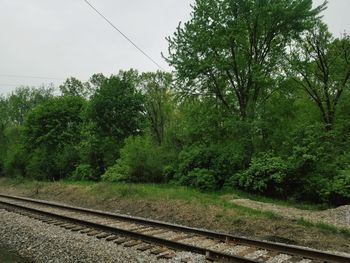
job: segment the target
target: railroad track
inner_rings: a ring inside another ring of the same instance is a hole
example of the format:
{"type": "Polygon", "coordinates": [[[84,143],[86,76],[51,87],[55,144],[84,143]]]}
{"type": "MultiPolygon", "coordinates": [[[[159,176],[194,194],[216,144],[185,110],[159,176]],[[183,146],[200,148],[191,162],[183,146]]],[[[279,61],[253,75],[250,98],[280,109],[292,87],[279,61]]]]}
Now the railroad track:
{"type": "Polygon", "coordinates": [[[207,259],[212,261],[245,263],[252,262],[285,263],[289,262],[294,263],[329,262],[350,263],[350,257],[343,256],[305,248],[264,241],[260,241],[231,235],[166,223],[158,221],[83,208],[27,198],[0,194],[0,207],[35,218],[43,222],[92,236],[127,247],[134,247],[141,251],[147,251],[158,256],[158,258],[172,259],[176,255],[176,251],[187,251],[199,254],[205,255],[207,259]]]}

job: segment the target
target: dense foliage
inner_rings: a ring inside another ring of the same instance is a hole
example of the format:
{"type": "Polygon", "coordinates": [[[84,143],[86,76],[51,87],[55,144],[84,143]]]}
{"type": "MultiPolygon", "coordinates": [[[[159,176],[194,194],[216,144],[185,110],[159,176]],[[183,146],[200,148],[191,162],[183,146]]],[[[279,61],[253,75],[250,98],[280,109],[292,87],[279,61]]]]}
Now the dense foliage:
{"type": "Polygon", "coordinates": [[[302,200],[336,205],[350,203],[350,38],[346,34],[338,38],[333,37],[319,17],[326,4],[312,9],[312,0],[261,1],[257,0],[197,0],[194,5],[191,20],[178,27],[174,35],[168,38],[170,55],[167,60],[175,69],[174,73],[156,72],[140,73],[134,70],[123,71],[109,77],[97,73],[86,83],[71,77],[59,87],[59,94],[51,88],[33,88],[21,87],[7,96],[0,97],[0,175],[14,177],[27,177],[42,180],[95,180],[179,184],[207,191],[226,189],[239,189],[253,193],[280,198],[302,200]]]}

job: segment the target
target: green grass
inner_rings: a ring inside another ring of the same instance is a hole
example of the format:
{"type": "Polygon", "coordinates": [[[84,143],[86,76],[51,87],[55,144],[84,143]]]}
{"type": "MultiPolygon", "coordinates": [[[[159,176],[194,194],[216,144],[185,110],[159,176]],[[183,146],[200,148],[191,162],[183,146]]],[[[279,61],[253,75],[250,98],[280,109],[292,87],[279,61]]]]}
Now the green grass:
{"type": "Polygon", "coordinates": [[[313,227],[328,233],[340,233],[345,235],[350,238],[350,230],[343,228],[339,228],[332,225],[321,222],[319,222],[315,223],[304,219],[305,218],[301,218],[297,220],[297,224],[308,228],[313,227]]]}
{"type": "MultiPolygon", "coordinates": [[[[11,185],[32,191],[36,189],[48,189],[51,187],[63,187],[76,186],[86,190],[88,195],[100,201],[111,200],[118,198],[135,200],[156,201],[174,201],[178,200],[190,204],[200,204],[207,207],[214,206],[223,209],[216,215],[217,219],[221,218],[232,221],[233,223],[238,224],[246,217],[252,217],[265,218],[273,220],[279,220],[283,218],[272,212],[259,210],[238,205],[230,201],[232,198],[247,198],[263,202],[266,202],[296,207],[291,203],[284,201],[238,192],[231,192],[223,191],[210,193],[206,193],[193,189],[185,187],[173,185],[145,184],[104,183],[84,182],[80,181],[78,182],[62,181],[53,183],[47,182],[40,182],[25,180],[20,181],[8,179],[1,182],[6,185],[11,185]],[[234,218],[227,216],[226,212],[231,209],[235,210],[237,216],[234,218]]],[[[323,223],[314,223],[302,218],[295,221],[296,224],[306,227],[313,227],[331,233],[341,233],[350,237],[350,231],[346,229],[342,229],[323,223]]],[[[315,210],[313,206],[309,207],[305,206],[310,209],[315,210]]]]}
{"type": "Polygon", "coordinates": [[[205,193],[194,189],[181,186],[161,184],[137,184],[115,183],[110,183],[100,182],[100,183],[81,181],[77,182],[65,181],[65,180],[53,183],[47,182],[39,182],[27,180],[16,181],[16,180],[6,179],[5,184],[14,185],[23,189],[35,191],[35,190],[55,185],[60,186],[79,186],[88,188],[88,194],[100,201],[116,198],[120,198],[136,200],[148,200],[152,201],[161,200],[179,200],[186,203],[199,204],[206,206],[215,206],[224,209],[235,209],[239,214],[247,216],[268,218],[271,219],[277,219],[281,217],[272,212],[259,210],[238,205],[222,198],[222,192],[205,193]]]}
{"type": "Polygon", "coordinates": [[[245,192],[238,190],[230,190],[228,191],[223,191],[222,190],[221,195],[232,195],[232,197],[236,199],[243,198],[261,202],[266,203],[274,204],[283,206],[296,208],[304,210],[317,211],[324,210],[330,208],[327,204],[319,204],[302,202],[294,200],[289,200],[287,199],[285,200],[273,198],[259,195],[245,192]]]}
{"type": "MultiPolygon", "coordinates": [[[[118,195],[122,197],[149,198],[154,199],[166,198],[164,199],[175,199],[187,201],[209,202],[212,203],[212,199],[224,199],[228,196],[233,199],[243,198],[261,202],[274,204],[289,207],[299,208],[299,209],[315,211],[323,210],[329,208],[327,204],[316,204],[301,202],[293,200],[285,200],[277,199],[236,190],[225,190],[209,193],[204,193],[194,189],[174,185],[164,184],[166,185],[158,184],[137,184],[115,183],[97,183],[89,181],[75,181],[63,180],[56,183],[64,185],[68,185],[89,186],[93,188],[100,189],[100,187],[105,188],[109,188],[109,191],[103,191],[102,195],[108,195],[105,197],[112,197],[112,195],[118,195]]],[[[21,178],[19,179],[11,179],[11,184],[19,185],[21,184],[26,187],[30,188],[35,186],[39,187],[43,185],[49,185],[53,183],[49,182],[38,182],[21,178]]],[[[231,203],[226,200],[224,202],[217,200],[213,203],[216,204],[231,203]]]]}
{"type": "Polygon", "coordinates": [[[101,198],[105,200],[115,197],[120,197],[124,198],[148,200],[180,200],[189,203],[199,203],[203,205],[211,205],[219,207],[223,209],[234,209],[246,215],[262,217],[273,219],[280,218],[272,212],[267,212],[241,206],[233,203],[221,198],[221,193],[204,193],[197,190],[180,186],[152,184],[132,184],[110,183],[99,183],[92,186],[91,191],[97,198],[101,198]]]}

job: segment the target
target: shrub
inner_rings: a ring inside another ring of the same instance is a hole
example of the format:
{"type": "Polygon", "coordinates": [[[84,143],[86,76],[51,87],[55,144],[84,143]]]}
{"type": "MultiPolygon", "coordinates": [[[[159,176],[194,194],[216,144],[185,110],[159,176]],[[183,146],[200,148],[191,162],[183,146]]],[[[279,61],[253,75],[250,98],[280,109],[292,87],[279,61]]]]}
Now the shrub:
{"type": "Polygon", "coordinates": [[[212,151],[208,146],[202,145],[194,145],[189,147],[188,147],[181,151],[179,155],[179,160],[177,172],[177,177],[181,177],[188,174],[190,172],[196,168],[198,168],[209,169],[211,165],[212,161],[214,155],[212,151]]]}
{"type": "Polygon", "coordinates": [[[163,173],[162,171],[165,181],[168,182],[173,180],[176,174],[176,169],[174,165],[175,164],[171,164],[169,165],[165,165],[163,169],[163,173]]]}
{"type": "MultiPolygon", "coordinates": [[[[305,175],[315,174],[324,177],[328,177],[335,176],[337,171],[336,160],[342,151],[336,145],[336,136],[334,132],[325,132],[321,123],[317,125],[310,125],[299,131],[297,133],[293,138],[293,145],[289,159],[290,163],[292,163],[297,175],[302,181],[305,175]]],[[[300,186],[304,185],[302,182],[300,186]]]]}
{"type": "Polygon", "coordinates": [[[70,178],[71,180],[76,181],[97,181],[98,179],[98,177],[95,172],[89,164],[79,164],[73,172],[70,178]]]}
{"type": "Polygon", "coordinates": [[[164,167],[167,162],[167,156],[163,151],[161,147],[157,145],[147,136],[132,136],[125,140],[125,144],[121,151],[121,157],[117,160],[116,164],[109,168],[102,177],[105,181],[118,181],[141,182],[163,182],[164,180],[163,171],[164,167]]]}
{"type": "Polygon", "coordinates": [[[217,184],[219,188],[223,187],[224,183],[231,177],[231,175],[237,172],[242,169],[242,166],[245,158],[240,148],[238,149],[236,145],[228,144],[224,146],[218,145],[215,148],[213,159],[214,159],[212,164],[210,168],[215,174],[216,180],[217,180],[217,184]]]}
{"type": "Polygon", "coordinates": [[[106,181],[117,182],[123,182],[132,181],[131,168],[127,160],[118,159],[115,165],[109,167],[106,171],[102,176],[102,180],[106,181]]]}
{"type": "Polygon", "coordinates": [[[38,180],[46,180],[50,179],[54,180],[55,176],[53,173],[56,173],[56,169],[54,172],[53,170],[55,167],[54,162],[54,158],[52,153],[48,152],[46,148],[42,147],[36,149],[31,153],[26,166],[26,173],[32,178],[34,178],[38,180]]]}
{"type": "Polygon", "coordinates": [[[67,144],[67,146],[61,149],[56,149],[56,151],[51,150],[49,147],[45,146],[37,147],[34,151],[30,153],[28,157],[28,161],[26,167],[26,173],[32,178],[39,180],[50,180],[54,181],[66,178],[75,170],[75,164],[78,163],[79,159],[77,152],[73,149],[75,148],[67,144]]]}
{"type": "Polygon", "coordinates": [[[264,153],[259,156],[252,159],[250,166],[247,170],[238,173],[232,177],[230,181],[233,186],[238,186],[238,187],[251,192],[263,194],[280,196],[284,194],[287,187],[286,185],[289,169],[288,165],[282,158],[274,156],[270,153],[264,153]]]}
{"type": "Polygon", "coordinates": [[[184,149],[179,155],[178,167],[175,178],[178,180],[186,181],[186,179],[182,179],[182,177],[186,177],[188,174],[197,169],[210,170],[213,175],[215,179],[216,184],[215,188],[221,188],[226,180],[235,172],[241,169],[242,161],[242,156],[239,150],[233,145],[228,144],[224,146],[220,145],[213,145],[209,146],[203,145],[194,145],[184,149]]]}
{"type": "Polygon", "coordinates": [[[25,176],[25,164],[26,166],[27,153],[24,148],[23,145],[21,133],[22,131],[21,127],[17,126],[7,127],[3,132],[3,141],[1,147],[0,145],[1,151],[2,171],[5,176],[18,177],[25,176]]]}
{"type": "Polygon", "coordinates": [[[189,186],[196,188],[203,191],[211,191],[216,189],[216,180],[213,172],[209,170],[205,169],[203,169],[195,168],[194,170],[190,171],[187,175],[180,178],[180,182],[182,185],[189,186]]]}
{"type": "Polygon", "coordinates": [[[350,170],[345,170],[347,171],[342,171],[335,177],[331,180],[328,181],[326,186],[322,192],[321,193],[323,199],[327,200],[330,204],[341,205],[349,204],[350,202],[350,170]]]}

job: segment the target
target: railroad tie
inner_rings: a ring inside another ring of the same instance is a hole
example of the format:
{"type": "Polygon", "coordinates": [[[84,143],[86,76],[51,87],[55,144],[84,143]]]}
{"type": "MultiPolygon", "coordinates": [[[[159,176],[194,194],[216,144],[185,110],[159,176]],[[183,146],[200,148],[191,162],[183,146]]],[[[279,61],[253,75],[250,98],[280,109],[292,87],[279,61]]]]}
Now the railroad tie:
{"type": "Polygon", "coordinates": [[[86,234],[89,236],[95,236],[101,234],[101,232],[99,231],[95,231],[97,230],[89,232],[86,234]]]}
{"type": "Polygon", "coordinates": [[[52,225],[59,226],[64,225],[62,224],[66,224],[66,223],[58,221],[53,223],[52,224],[52,225]]]}
{"type": "Polygon", "coordinates": [[[81,234],[85,234],[93,231],[95,230],[89,228],[85,229],[82,229],[84,230],[80,231],[81,234]]]}
{"type": "Polygon", "coordinates": [[[171,259],[175,256],[173,252],[166,252],[166,253],[158,255],[157,258],[158,259],[171,259]]]}
{"type": "Polygon", "coordinates": [[[53,224],[59,222],[56,220],[48,219],[44,220],[46,219],[40,221],[44,222],[42,223],[53,224]]]}
{"type": "Polygon", "coordinates": [[[238,252],[238,253],[235,254],[238,256],[243,257],[252,253],[258,250],[258,248],[254,247],[247,247],[247,248],[243,250],[238,252]]]}
{"type": "Polygon", "coordinates": [[[72,223],[67,223],[65,222],[64,224],[60,225],[60,227],[65,228],[66,226],[70,226],[71,224],[72,223]]]}
{"type": "Polygon", "coordinates": [[[81,226],[77,226],[77,227],[70,229],[71,231],[75,232],[80,231],[86,229],[86,228],[81,226]]]}
{"type": "Polygon", "coordinates": [[[136,227],[129,230],[129,231],[133,231],[142,232],[144,230],[146,230],[150,228],[149,226],[138,226],[140,227],[136,227]]]}
{"type": "Polygon", "coordinates": [[[170,240],[175,242],[179,241],[192,238],[195,237],[195,234],[188,234],[184,235],[181,236],[177,237],[176,237],[170,240]]]}
{"type": "Polygon", "coordinates": [[[106,241],[113,241],[119,238],[120,238],[120,237],[113,235],[111,236],[107,238],[106,237],[106,241]]]}
{"type": "Polygon", "coordinates": [[[154,246],[149,244],[142,246],[137,248],[137,250],[142,251],[142,252],[150,249],[154,248],[154,246]]]}
{"type": "Polygon", "coordinates": [[[119,245],[124,243],[128,241],[130,239],[125,238],[121,238],[116,240],[113,242],[119,245]]]}
{"type": "Polygon", "coordinates": [[[153,254],[157,255],[162,253],[168,251],[168,248],[167,248],[161,247],[163,248],[159,248],[151,251],[150,253],[153,254]]]}
{"type": "Polygon", "coordinates": [[[106,233],[102,233],[98,235],[97,234],[96,238],[99,239],[105,238],[110,236],[112,234],[106,233]]]}
{"type": "Polygon", "coordinates": [[[142,241],[138,240],[130,240],[132,241],[123,244],[124,247],[133,247],[142,243],[142,241]]]}
{"type": "Polygon", "coordinates": [[[265,254],[258,258],[259,260],[263,260],[265,261],[271,258],[272,258],[276,257],[279,253],[275,251],[270,251],[266,254],[265,254]]]}
{"type": "Polygon", "coordinates": [[[77,225],[70,225],[63,227],[68,230],[69,230],[73,229],[77,227],[77,225]]]}
{"type": "Polygon", "coordinates": [[[293,256],[292,258],[288,260],[288,262],[293,263],[308,263],[312,261],[313,262],[315,262],[315,260],[313,261],[309,259],[304,258],[299,256],[293,256]]]}

